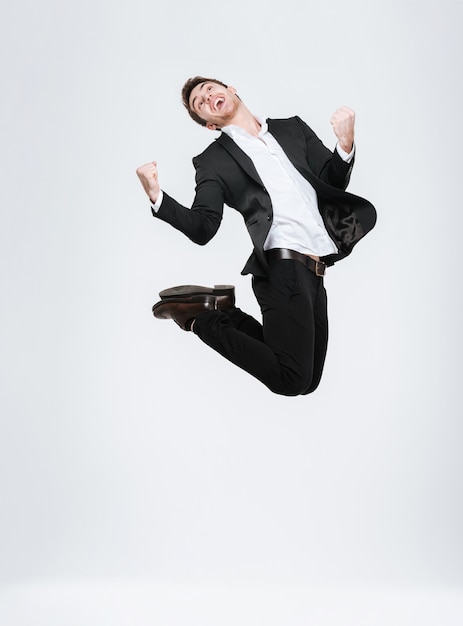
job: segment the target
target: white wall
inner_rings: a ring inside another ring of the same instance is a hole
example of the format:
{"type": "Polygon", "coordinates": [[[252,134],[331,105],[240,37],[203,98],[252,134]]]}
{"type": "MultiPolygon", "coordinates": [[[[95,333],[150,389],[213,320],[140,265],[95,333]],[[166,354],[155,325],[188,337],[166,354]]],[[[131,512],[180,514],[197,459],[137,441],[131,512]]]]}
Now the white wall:
{"type": "Polygon", "coordinates": [[[2,20],[1,209],[1,306],[0,580],[9,583],[128,578],[190,584],[220,582],[343,585],[414,585],[460,587],[463,573],[462,510],[461,301],[461,77],[463,4],[459,1],[342,2],[253,0],[233,3],[83,0],[79,3],[19,1],[4,8],[2,20]],[[333,110],[344,103],[357,110],[357,158],[350,190],[370,199],[378,207],[378,226],[326,279],[330,309],[330,343],[323,382],[313,397],[280,398],[171,323],[152,319],[151,309],[161,288],[186,283],[235,283],[240,306],[258,316],[248,277],[238,275],[251,249],[241,217],[228,210],[216,239],[201,248],[153,217],[134,171],[138,164],[157,159],[162,187],[186,204],[192,200],[195,180],[191,159],[216,136],[191,122],[179,100],[184,79],[199,72],[233,84],[250,109],[276,118],[300,114],[330,147],[335,146],[329,120],[333,110]]]}

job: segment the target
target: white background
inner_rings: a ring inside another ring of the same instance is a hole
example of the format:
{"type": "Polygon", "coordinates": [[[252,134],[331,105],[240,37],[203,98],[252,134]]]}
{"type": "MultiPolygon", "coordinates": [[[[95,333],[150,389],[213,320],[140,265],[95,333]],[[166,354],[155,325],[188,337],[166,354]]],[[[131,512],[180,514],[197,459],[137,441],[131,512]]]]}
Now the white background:
{"type": "Polygon", "coordinates": [[[234,3],[84,0],[79,3],[21,0],[1,9],[1,249],[0,620],[6,626],[33,624],[253,624],[460,624],[463,618],[461,331],[462,308],[461,265],[461,78],[463,1],[378,2],[238,0],[234,3]],[[357,159],[349,190],[369,198],[378,209],[378,224],[350,257],[329,271],[330,343],[322,386],[311,397],[278,397],[171,322],[154,320],[150,311],[159,290],[177,284],[235,283],[239,307],[259,316],[248,277],[238,275],[252,248],[240,216],[226,208],[221,230],[207,247],[196,246],[170,226],[153,219],[134,169],[148,160],[158,160],[162,187],[186,205],[194,198],[194,171],[191,161],[217,135],[192,123],[179,100],[184,80],[199,73],[231,83],[252,111],[274,117],[302,116],[331,149],[336,143],[328,120],[336,107],[346,104],[357,110],[357,159]]]}

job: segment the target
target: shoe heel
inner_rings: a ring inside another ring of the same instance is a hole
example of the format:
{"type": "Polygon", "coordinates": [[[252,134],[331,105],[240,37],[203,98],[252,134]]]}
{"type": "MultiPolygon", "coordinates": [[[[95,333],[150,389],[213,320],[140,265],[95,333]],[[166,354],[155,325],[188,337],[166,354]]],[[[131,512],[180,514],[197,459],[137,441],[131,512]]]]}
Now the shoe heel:
{"type": "Polygon", "coordinates": [[[214,285],[213,294],[216,295],[231,295],[234,293],[234,289],[235,289],[234,285],[224,285],[220,284],[218,285],[214,285]]]}

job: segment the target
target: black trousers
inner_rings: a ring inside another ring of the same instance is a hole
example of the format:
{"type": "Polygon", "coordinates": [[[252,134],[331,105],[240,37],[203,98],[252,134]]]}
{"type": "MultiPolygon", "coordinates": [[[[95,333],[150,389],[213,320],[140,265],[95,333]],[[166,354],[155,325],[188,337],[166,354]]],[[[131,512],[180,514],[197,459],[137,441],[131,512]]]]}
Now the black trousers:
{"type": "Polygon", "coordinates": [[[316,389],[320,381],[326,354],[328,335],[327,302],[323,279],[317,276],[303,264],[298,261],[286,259],[270,261],[268,274],[265,278],[253,276],[253,289],[261,309],[263,324],[258,323],[254,318],[237,308],[226,311],[208,312],[197,316],[193,329],[200,339],[229,360],[255,377],[275,393],[292,396],[310,393],[316,389]]]}

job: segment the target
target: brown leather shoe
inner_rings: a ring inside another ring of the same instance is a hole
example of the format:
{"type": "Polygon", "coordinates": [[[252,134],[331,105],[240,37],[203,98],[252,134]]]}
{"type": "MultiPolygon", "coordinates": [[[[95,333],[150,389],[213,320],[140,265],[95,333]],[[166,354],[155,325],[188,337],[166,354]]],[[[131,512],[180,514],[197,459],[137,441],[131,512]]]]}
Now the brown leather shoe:
{"type": "Polygon", "coordinates": [[[171,319],[177,323],[183,330],[190,330],[186,323],[193,319],[198,315],[205,312],[218,310],[218,297],[210,295],[192,295],[192,296],[181,298],[166,298],[155,304],[152,309],[154,316],[159,319],[171,319]]]}
{"type": "Polygon", "coordinates": [[[217,302],[217,308],[222,309],[227,309],[235,306],[235,287],[232,285],[216,285],[212,288],[195,285],[182,285],[166,289],[160,292],[159,295],[162,300],[173,298],[177,300],[187,301],[190,297],[197,296],[203,296],[207,295],[216,296],[217,302]]]}

